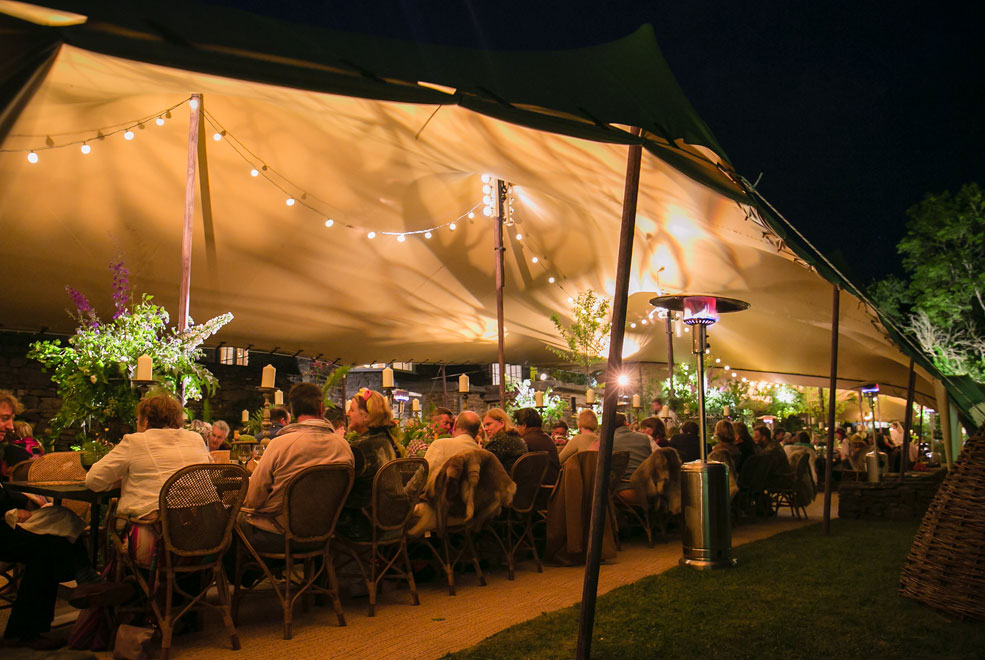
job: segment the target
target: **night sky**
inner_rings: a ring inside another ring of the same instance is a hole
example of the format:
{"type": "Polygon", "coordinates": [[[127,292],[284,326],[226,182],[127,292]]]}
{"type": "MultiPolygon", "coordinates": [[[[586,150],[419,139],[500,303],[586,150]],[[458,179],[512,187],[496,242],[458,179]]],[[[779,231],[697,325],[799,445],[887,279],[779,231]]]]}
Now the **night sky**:
{"type": "Polygon", "coordinates": [[[753,182],[762,174],[759,191],[825,254],[842,256],[858,285],[901,269],[895,246],[905,231],[905,210],[928,193],[955,189],[973,180],[985,185],[985,26],[972,3],[865,3],[680,0],[676,2],[478,1],[452,3],[404,0],[375,0],[371,3],[307,1],[275,5],[257,0],[226,0],[255,11],[386,36],[459,46],[526,49],[568,48],[614,40],[647,22],[653,25],[662,50],[682,87],[739,172],[753,182]]]}

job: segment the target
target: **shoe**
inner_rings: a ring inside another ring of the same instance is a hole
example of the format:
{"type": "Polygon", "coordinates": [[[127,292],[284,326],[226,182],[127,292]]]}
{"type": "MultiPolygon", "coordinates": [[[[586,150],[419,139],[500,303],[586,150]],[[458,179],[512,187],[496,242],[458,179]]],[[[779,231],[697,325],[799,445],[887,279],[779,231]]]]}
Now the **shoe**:
{"type": "Polygon", "coordinates": [[[68,601],[70,605],[78,609],[85,609],[97,606],[110,606],[117,605],[126,601],[133,595],[133,589],[130,584],[101,581],[82,585],[73,590],[68,601]]]}

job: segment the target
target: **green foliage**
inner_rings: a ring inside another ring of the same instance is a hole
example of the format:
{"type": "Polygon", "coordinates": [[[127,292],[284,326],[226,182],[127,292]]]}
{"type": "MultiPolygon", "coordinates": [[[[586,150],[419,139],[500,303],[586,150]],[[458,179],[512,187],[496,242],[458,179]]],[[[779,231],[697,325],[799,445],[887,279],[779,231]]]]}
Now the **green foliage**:
{"type": "Polygon", "coordinates": [[[139,393],[131,387],[138,357],[146,353],[153,359],[155,379],[160,387],[172,394],[183,392],[186,399],[196,399],[215,391],[216,381],[210,371],[195,361],[203,354],[199,345],[232,319],[232,314],[225,314],[183,331],[168,326],[170,316],[164,308],[153,303],[153,296],[144,294],[137,303],[118,300],[116,313],[110,322],[102,322],[80,293],[70,290],[77,305],[79,326],[75,334],[64,343],[59,339],[34,342],[27,357],[38,360],[50,374],[62,403],[60,410],[51,421],[56,437],[65,428],[103,429],[112,420],[132,425],[139,393]]]}
{"type": "MultiPolygon", "coordinates": [[[[512,381],[506,384],[508,402],[505,409],[511,416],[516,411],[523,408],[536,408],[535,389],[529,379],[521,381],[512,381]]],[[[562,418],[569,407],[563,398],[553,393],[553,389],[549,387],[544,390],[544,407],[542,411],[538,409],[545,425],[550,421],[554,421],[562,418]]]]}
{"type": "Polygon", "coordinates": [[[325,404],[327,406],[338,407],[332,398],[332,394],[336,389],[340,388],[346,376],[352,369],[352,365],[339,366],[332,370],[326,377],[321,387],[325,404]]]}
{"type": "Polygon", "coordinates": [[[607,356],[611,322],[609,314],[610,303],[608,299],[598,296],[593,290],[587,290],[578,295],[572,305],[572,324],[565,326],[559,314],[552,314],[550,319],[555,326],[560,337],[568,348],[562,349],[549,345],[548,350],[566,362],[582,366],[589,373],[594,365],[607,356]]]}
{"type": "Polygon", "coordinates": [[[985,383],[985,267],[985,192],[976,184],[967,184],[954,194],[927,195],[924,200],[908,210],[907,232],[898,246],[908,278],[906,282],[890,279],[875,283],[870,289],[873,299],[885,313],[916,339],[938,369],[946,375],[968,375],[978,382],[985,383]]]}
{"type": "Polygon", "coordinates": [[[244,433],[258,437],[262,434],[262,425],[264,413],[264,408],[262,405],[251,413],[248,421],[243,424],[243,428],[241,434],[241,440],[244,433]]]}

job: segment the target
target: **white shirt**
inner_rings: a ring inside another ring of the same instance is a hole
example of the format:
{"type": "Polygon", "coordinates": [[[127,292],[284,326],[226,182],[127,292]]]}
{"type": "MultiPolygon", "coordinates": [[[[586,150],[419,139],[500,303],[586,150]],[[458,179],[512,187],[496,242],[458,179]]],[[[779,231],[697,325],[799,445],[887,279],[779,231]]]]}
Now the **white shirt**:
{"type": "Polygon", "coordinates": [[[451,438],[440,438],[433,441],[428,448],[424,457],[429,466],[429,471],[431,475],[435,475],[446,460],[452,456],[465,451],[480,449],[475,439],[471,436],[466,434],[462,434],[451,438]]]}
{"type": "Polygon", "coordinates": [[[160,491],[165,481],[178,470],[186,466],[212,462],[208,449],[200,434],[182,429],[149,429],[144,432],[125,435],[118,445],[92,467],[86,477],[86,486],[95,491],[109,490],[122,479],[121,495],[118,507],[118,512],[139,518],[158,509],[160,491]]]}

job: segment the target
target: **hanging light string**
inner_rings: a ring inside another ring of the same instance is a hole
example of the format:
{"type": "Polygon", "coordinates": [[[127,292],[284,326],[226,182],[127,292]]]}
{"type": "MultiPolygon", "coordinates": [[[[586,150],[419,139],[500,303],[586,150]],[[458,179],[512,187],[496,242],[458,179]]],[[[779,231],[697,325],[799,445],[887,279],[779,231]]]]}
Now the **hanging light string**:
{"type": "MultiPolygon", "coordinates": [[[[159,111],[134,120],[80,132],[62,133],[48,133],[44,137],[46,143],[42,146],[19,148],[0,148],[0,153],[26,153],[30,163],[38,163],[38,152],[80,145],[84,155],[91,152],[90,142],[101,140],[114,135],[122,133],[127,140],[133,140],[133,128],[143,129],[148,122],[153,121],[159,126],[163,126],[166,119],[171,118],[171,111],[183,105],[189,101],[189,97],[159,111]],[[66,142],[56,143],[52,136],[60,137],[68,135],[79,135],[80,133],[91,134],[87,137],[77,138],[66,142]]],[[[40,138],[40,135],[12,135],[11,138],[40,138]]]]}

